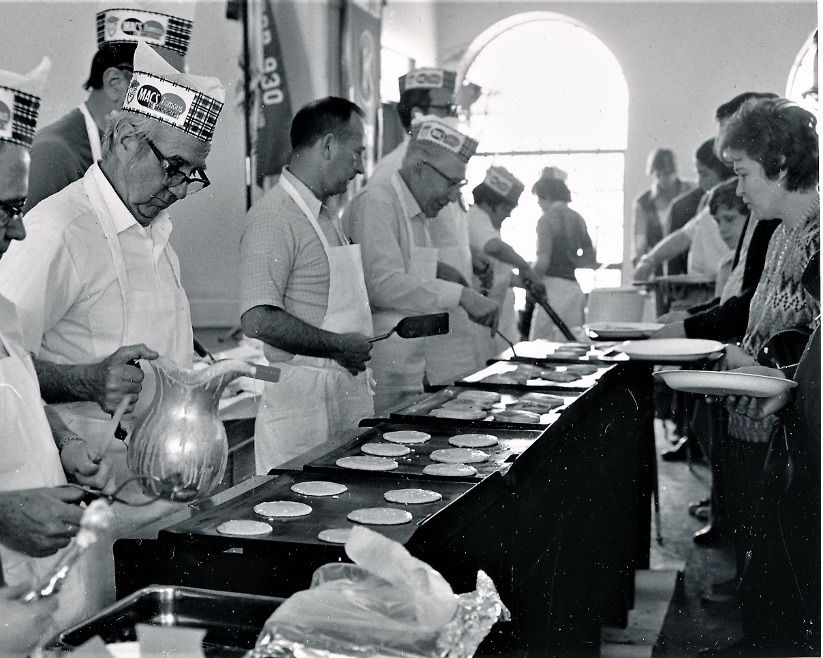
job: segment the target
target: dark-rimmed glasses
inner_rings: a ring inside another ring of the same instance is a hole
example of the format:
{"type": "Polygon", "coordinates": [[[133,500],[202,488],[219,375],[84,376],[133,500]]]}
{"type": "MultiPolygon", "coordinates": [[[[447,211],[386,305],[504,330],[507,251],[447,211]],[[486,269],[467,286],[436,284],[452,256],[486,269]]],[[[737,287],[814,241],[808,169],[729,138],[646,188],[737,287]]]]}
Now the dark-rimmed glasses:
{"type": "Polygon", "coordinates": [[[436,109],[445,111],[447,117],[456,117],[458,114],[458,107],[450,102],[445,104],[429,104],[429,110],[436,109]]]}
{"type": "Polygon", "coordinates": [[[163,184],[169,188],[175,187],[185,183],[187,184],[187,192],[192,195],[210,185],[210,181],[206,175],[205,171],[199,167],[192,170],[191,174],[187,175],[177,166],[172,164],[167,157],[163,155],[150,139],[143,137],[164,170],[164,175],[163,184]]]}
{"type": "Polygon", "coordinates": [[[26,197],[6,201],[0,200],[0,208],[3,212],[3,216],[0,219],[0,228],[3,229],[7,228],[11,223],[13,221],[21,219],[23,215],[23,207],[26,202],[26,197]]]}
{"type": "Polygon", "coordinates": [[[458,188],[462,187],[466,185],[468,181],[465,179],[456,179],[449,176],[443,172],[437,167],[431,163],[424,160],[421,162],[431,168],[448,182],[449,187],[454,188],[458,188]]]}

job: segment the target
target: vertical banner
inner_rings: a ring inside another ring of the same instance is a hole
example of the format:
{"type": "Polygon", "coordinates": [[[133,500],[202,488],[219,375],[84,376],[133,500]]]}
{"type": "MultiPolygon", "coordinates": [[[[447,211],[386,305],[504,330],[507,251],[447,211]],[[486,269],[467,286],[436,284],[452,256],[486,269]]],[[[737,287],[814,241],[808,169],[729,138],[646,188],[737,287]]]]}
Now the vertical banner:
{"type": "MultiPolygon", "coordinates": [[[[367,178],[373,169],[376,161],[378,115],[380,104],[379,92],[380,86],[380,47],[382,0],[343,0],[342,13],[343,11],[341,47],[341,88],[348,99],[358,104],[365,111],[366,151],[364,162],[367,178]]],[[[355,185],[359,186],[364,183],[358,179],[355,185]]]]}
{"type": "Polygon", "coordinates": [[[289,162],[291,151],[289,134],[292,118],[290,94],[274,17],[273,6],[276,0],[249,0],[249,27],[257,46],[252,48],[255,78],[255,100],[253,113],[256,117],[255,136],[255,179],[258,186],[262,186],[266,176],[279,175],[283,166],[289,162]]]}

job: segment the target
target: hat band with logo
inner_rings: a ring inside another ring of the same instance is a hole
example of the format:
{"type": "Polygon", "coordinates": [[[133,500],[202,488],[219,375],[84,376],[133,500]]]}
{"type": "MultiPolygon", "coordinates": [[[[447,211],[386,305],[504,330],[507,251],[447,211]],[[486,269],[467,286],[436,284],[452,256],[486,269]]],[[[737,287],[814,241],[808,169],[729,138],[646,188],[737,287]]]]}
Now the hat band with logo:
{"type": "Polygon", "coordinates": [[[491,167],[487,172],[482,184],[484,185],[506,200],[516,204],[519,200],[520,196],[524,190],[524,185],[510,174],[507,170],[495,167],[491,167]]]}
{"type": "Polygon", "coordinates": [[[212,97],[190,88],[143,71],[135,71],[124,101],[123,110],[143,115],[179,129],[205,142],[210,142],[223,104],[212,97]]]}
{"type": "Polygon", "coordinates": [[[127,42],[132,43],[141,41],[151,45],[164,47],[185,56],[187,52],[192,30],[192,21],[173,16],[145,10],[118,8],[112,8],[97,14],[97,40],[98,48],[107,43],[127,42]]]}
{"type": "Polygon", "coordinates": [[[456,84],[456,72],[440,69],[418,69],[410,72],[404,75],[399,78],[399,89],[401,94],[407,90],[416,89],[438,89],[443,88],[453,91],[456,84]]]}
{"type": "Polygon", "coordinates": [[[0,140],[30,147],[35,131],[40,103],[40,98],[6,86],[0,86],[0,140]]]}
{"type": "Polygon", "coordinates": [[[478,145],[477,141],[439,122],[431,121],[425,121],[412,126],[412,140],[433,143],[450,151],[466,163],[475,153],[478,145]]]}

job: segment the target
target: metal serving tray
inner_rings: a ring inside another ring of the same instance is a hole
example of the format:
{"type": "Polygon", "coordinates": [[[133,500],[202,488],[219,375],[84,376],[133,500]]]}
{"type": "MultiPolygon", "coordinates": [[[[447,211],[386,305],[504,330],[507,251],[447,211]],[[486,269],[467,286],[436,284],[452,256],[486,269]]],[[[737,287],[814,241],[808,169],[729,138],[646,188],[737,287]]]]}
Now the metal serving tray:
{"type": "MultiPolygon", "coordinates": [[[[398,469],[379,473],[395,474],[411,478],[422,478],[428,480],[437,480],[477,482],[497,471],[504,474],[514,460],[542,435],[542,428],[533,424],[529,430],[485,427],[485,432],[495,435],[499,441],[497,445],[479,449],[490,455],[486,462],[472,464],[477,470],[476,475],[452,477],[423,474],[424,467],[436,463],[429,456],[434,450],[454,447],[447,440],[454,435],[475,432],[474,428],[467,429],[465,425],[435,425],[380,423],[357,437],[351,442],[306,465],[305,471],[321,471],[338,473],[345,473],[368,477],[374,475],[375,471],[357,471],[337,466],[336,461],[342,457],[364,455],[360,448],[363,444],[373,442],[384,442],[382,436],[384,432],[403,430],[424,431],[432,436],[426,443],[408,445],[411,451],[407,456],[393,458],[399,465],[398,469]]],[[[428,484],[418,482],[413,486],[429,488],[428,484]]]]}
{"type": "MultiPolygon", "coordinates": [[[[532,367],[536,364],[525,364],[512,361],[499,361],[491,364],[482,370],[455,382],[456,386],[468,386],[490,390],[497,390],[501,385],[526,390],[563,391],[561,390],[584,391],[596,384],[599,379],[611,366],[599,363],[589,362],[590,365],[599,367],[597,371],[589,375],[585,375],[572,382],[561,382],[537,378],[532,378],[522,383],[504,384],[482,381],[486,378],[499,375],[505,375],[514,371],[521,366],[532,367]]],[[[536,367],[551,371],[564,372],[570,364],[549,364],[543,363],[536,367]]]]}
{"type": "Polygon", "coordinates": [[[445,507],[465,509],[468,500],[495,489],[495,481],[502,492],[502,478],[489,483],[476,491],[471,491],[478,484],[456,481],[414,481],[387,473],[368,472],[369,476],[338,468],[334,474],[291,471],[275,477],[233,499],[159,532],[159,538],[166,540],[190,540],[214,550],[241,549],[251,551],[290,551],[294,554],[295,549],[317,553],[330,562],[346,558],[343,545],[324,542],[317,537],[320,531],[331,528],[352,528],[355,524],[346,518],[355,509],[374,507],[402,508],[414,515],[411,523],[387,526],[367,526],[405,545],[422,526],[436,525],[445,507]],[[286,519],[268,519],[252,511],[258,503],[275,500],[300,502],[312,506],[312,512],[305,516],[286,519]],[[431,503],[407,505],[387,502],[382,496],[386,491],[404,488],[424,488],[439,492],[443,498],[431,503]],[[269,523],[273,530],[270,534],[253,536],[224,535],[215,530],[220,523],[233,519],[246,519],[269,523]],[[292,484],[312,480],[326,480],[345,485],[349,489],[340,495],[327,497],[305,496],[291,491],[292,484]]]}
{"type": "Polygon", "coordinates": [[[97,635],[106,643],[136,641],[135,625],[142,623],[163,626],[180,626],[207,630],[202,647],[206,656],[241,656],[254,647],[258,636],[268,618],[284,599],[272,597],[224,592],[195,588],[153,585],[133,593],[85,621],[59,634],[53,644],[53,648],[74,649],[97,635]]]}
{"type": "MultiPolygon", "coordinates": [[[[442,418],[429,415],[431,411],[454,399],[463,391],[474,389],[479,391],[482,387],[470,386],[449,386],[421,400],[390,414],[392,422],[431,427],[440,427],[447,426],[460,429],[464,432],[477,432],[484,431],[493,433],[497,430],[505,429],[522,430],[542,430],[558,421],[562,413],[581,395],[581,391],[551,391],[552,395],[563,398],[566,403],[540,416],[540,422],[536,424],[526,423],[497,421],[489,414],[485,419],[473,420],[442,418]]],[[[495,385],[493,390],[501,394],[501,404],[507,406],[516,402],[524,395],[528,394],[530,390],[506,385],[495,385]]]]}

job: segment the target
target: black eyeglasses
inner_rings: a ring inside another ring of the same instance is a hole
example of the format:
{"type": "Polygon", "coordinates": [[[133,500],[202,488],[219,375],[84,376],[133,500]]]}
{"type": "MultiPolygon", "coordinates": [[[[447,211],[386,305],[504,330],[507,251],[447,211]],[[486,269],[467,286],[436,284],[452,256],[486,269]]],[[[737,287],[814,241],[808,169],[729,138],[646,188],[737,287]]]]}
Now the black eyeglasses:
{"type": "Polygon", "coordinates": [[[424,160],[422,163],[429,166],[431,168],[448,182],[449,187],[456,188],[462,187],[466,185],[468,181],[465,179],[456,179],[449,176],[443,172],[438,168],[434,165],[429,162],[424,160]]]}
{"type": "Polygon", "coordinates": [[[429,104],[429,110],[435,109],[442,110],[446,111],[446,116],[455,117],[458,113],[458,107],[451,103],[445,104],[429,104]]]}
{"type": "Polygon", "coordinates": [[[181,171],[179,167],[171,163],[148,138],[143,137],[162,166],[165,175],[162,183],[169,188],[178,186],[184,183],[187,183],[187,192],[192,195],[210,185],[210,181],[202,168],[196,168],[188,175],[181,171]]]}
{"type": "Polygon", "coordinates": [[[20,198],[7,201],[0,200],[0,208],[3,212],[4,217],[0,217],[0,228],[5,229],[12,223],[10,222],[21,219],[23,215],[23,207],[26,202],[26,198],[20,198]]]}

